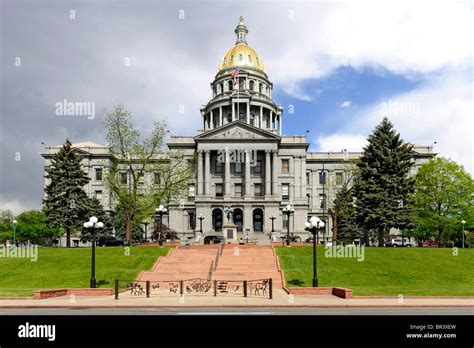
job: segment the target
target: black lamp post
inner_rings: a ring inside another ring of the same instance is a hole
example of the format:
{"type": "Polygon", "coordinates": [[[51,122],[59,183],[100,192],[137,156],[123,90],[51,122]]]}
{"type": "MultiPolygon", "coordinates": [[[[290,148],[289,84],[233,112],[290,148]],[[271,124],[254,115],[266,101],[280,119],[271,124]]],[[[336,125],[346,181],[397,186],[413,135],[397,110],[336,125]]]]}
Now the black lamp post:
{"type": "Polygon", "coordinates": [[[272,229],[271,231],[273,234],[274,230],[274,221],[276,218],[276,216],[272,214],[272,215],[268,218],[272,220],[272,229]]]}
{"type": "Polygon", "coordinates": [[[202,225],[202,220],[206,219],[205,218],[201,213],[198,217],[198,218],[200,222],[200,233],[202,236],[203,232],[202,225]]]}
{"type": "Polygon", "coordinates": [[[165,208],[161,203],[157,209],[156,207],[156,211],[157,213],[160,217],[160,229],[158,242],[161,247],[163,244],[163,215],[167,213],[167,208],[165,208]]]}
{"type": "Polygon", "coordinates": [[[144,238],[146,244],[147,241],[147,230],[148,222],[144,222],[143,225],[144,223],[144,238]]]}
{"type": "Polygon", "coordinates": [[[283,209],[283,213],[287,215],[287,231],[286,246],[290,246],[290,216],[294,211],[293,205],[289,204],[284,208],[283,209]]]}
{"type": "Polygon", "coordinates": [[[316,235],[319,231],[319,230],[325,226],[324,222],[319,219],[320,218],[315,217],[311,217],[309,221],[305,223],[305,230],[306,230],[312,233],[313,237],[313,277],[312,286],[314,287],[318,287],[317,268],[317,252],[316,235]]]}
{"type": "Polygon", "coordinates": [[[90,288],[96,288],[95,269],[95,245],[96,247],[95,230],[98,229],[103,228],[103,223],[98,221],[97,217],[94,216],[89,219],[89,221],[83,224],[84,228],[89,229],[91,229],[92,239],[92,250],[91,271],[90,288]]]}

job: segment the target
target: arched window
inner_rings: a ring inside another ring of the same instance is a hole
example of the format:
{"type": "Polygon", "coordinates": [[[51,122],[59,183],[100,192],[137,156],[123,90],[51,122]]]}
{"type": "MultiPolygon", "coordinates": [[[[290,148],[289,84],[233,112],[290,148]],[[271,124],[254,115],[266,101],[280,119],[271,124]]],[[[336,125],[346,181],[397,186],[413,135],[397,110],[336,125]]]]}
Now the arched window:
{"type": "Polygon", "coordinates": [[[232,54],[230,60],[232,63],[233,61],[234,56],[232,54]]]}
{"type": "Polygon", "coordinates": [[[217,86],[214,86],[213,89],[214,96],[218,95],[217,94],[217,86]]]}
{"type": "Polygon", "coordinates": [[[239,120],[246,122],[244,121],[246,121],[246,117],[243,112],[240,112],[239,115],[239,120]]]}
{"type": "Polygon", "coordinates": [[[233,90],[233,82],[234,81],[230,80],[228,82],[228,90],[231,91],[233,90]]]}
{"type": "Polygon", "coordinates": [[[252,91],[254,91],[254,86],[255,84],[253,80],[251,80],[249,84],[249,89],[252,91]]]}
{"type": "Polygon", "coordinates": [[[228,123],[232,122],[232,115],[230,112],[227,116],[227,121],[228,123]]]}
{"type": "Polygon", "coordinates": [[[244,88],[245,83],[245,79],[244,78],[240,78],[239,81],[239,90],[243,90],[244,88]]]}
{"type": "Polygon", "coordinates": [[[263,85],[261,82],[259,85],[259,93],[262,94],[263,94],[263,85]]]}
{"type": "Polygon", "coordinates": [[[224,93],[224,84],[222,83],[220,83],[219,87],[220,85],[220,92],[221,94],[224,93]]]}
{"type": "Polygon", "coordinates": [[[250,124],[256,126],[255,122],[256,120],[255,116],[252,112],[250,115],[250,124]]]}
{"type": "Polygon", "coordinates": [[[248,58],[249,63],[253,62],[252,61],[252,58],[250,54],[249,53],[248,58]]]}

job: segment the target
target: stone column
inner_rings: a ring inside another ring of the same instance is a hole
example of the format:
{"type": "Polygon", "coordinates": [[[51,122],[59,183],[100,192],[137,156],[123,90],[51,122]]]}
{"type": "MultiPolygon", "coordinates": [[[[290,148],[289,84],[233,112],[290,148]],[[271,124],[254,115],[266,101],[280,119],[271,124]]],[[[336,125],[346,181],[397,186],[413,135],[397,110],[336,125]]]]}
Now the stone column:
{"type": "Polygon", "coordinates": [[[277,179],[278,161],[277,151],[274,151],[273,154],[273,161],[272,180],[272,195],[277,195],[277,186],[278,184],[277,179]]]}
{"type": "Polygon", "coordinates": [[[266,151],[265,152],[265,195],[271,195],[271,162],[270,151],[268,150],[266,151]]]}
{"type": "Polygon", "coordinates": [[[232,122],[235,121],[235,104],[232,100],[232,122]]]}
{"type": "Polygon", "coordinates": [[[225,152],[225,181],[224,194],[225,196],[229,196],[230,194],[230,180],[231,182],[230,173],[230,155],[229,150],[226,149],[225,152]]]}
{"type": "Polygon", "coordinates": [[[198,158],[197,175],[197,179],[198,183],[197,188],[197,195],[203,195],[203,160],[202,151],[199,150],[198,153],[198,158]]]}
{"type": "Polygon", "coordinates": [[[280,113],[279,118],[279,134],[281,137],[282,133],[282,116],[280,113]]]}
{"type": "Polygon", "coordinates": [[[245,153],[245,196],[250,196],[250,172],[251,174],[250,165],[250,158],[251,154],[250,150],[246,150],[245,153]]]}
{"type": "Polygon", "coordinates": [[[301,160],[299,157],[295,157],[293,162],[294,162],[293,174],[294,176],[294,196],[292,197],[300,197],[301,189],[300,190],[301,184],[301,180],[300,176],[301,172],[301,165],[300,167],[301,160]]]}
{"type": "Polygon", "coordinates": [[[306,199],[306,177],[306,158],[302,157],[301,160],[301,176],[302,180],[301,185],[301,197],[306,199]]]}
{"type": "Polygon", "coordinates": [[[273,112],[274,111],[270,110],[270,129],[273,129],[274,128],[273,119],[273,112]]]}
{"type": "Polygon", "coordinates": [[[263,106],[260,106],[260,128],[264,129],[262,128],[264,128],[263,123],[263,106]]]}
{"type": "Polygon", "coordinates": [[[219,109],[219,126],[222,126],[223,124],[223,119],[222,106],[220,106],[219,109]]]}
{"type": "Polygon", "coordinates": [[[249,124],[250,124],[250,102],[247,102],[246,104],[247,108],[246,123],[249,124]]]}
{"type": "Polygon", "coordinates": [[[210,113],[210,119],[211,129],[214,129],[215,128],[214,119],[213,110],[211,110],[210,113]]]}
{"type": "Polygon", "coordinates": [[[204,169],[205,177],[205,187],[204,194],[206,195],[210,195],[210,152],[211,151],[207,150],[205,152],[205,165],[204,169]]]}

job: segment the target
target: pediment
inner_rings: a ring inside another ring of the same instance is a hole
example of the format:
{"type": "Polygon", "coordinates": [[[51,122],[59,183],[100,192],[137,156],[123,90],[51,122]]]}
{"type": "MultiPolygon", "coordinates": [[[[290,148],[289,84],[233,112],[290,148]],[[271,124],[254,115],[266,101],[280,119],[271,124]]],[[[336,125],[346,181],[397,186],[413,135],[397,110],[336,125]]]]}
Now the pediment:
{"type": "Polygon", "coordinates": [[[240,121],[235,121],[225,125],[209,131],[207,131],[195,137],[195,140],[280,140],[280,137],[268,131],[252,126],[240,121]]]}

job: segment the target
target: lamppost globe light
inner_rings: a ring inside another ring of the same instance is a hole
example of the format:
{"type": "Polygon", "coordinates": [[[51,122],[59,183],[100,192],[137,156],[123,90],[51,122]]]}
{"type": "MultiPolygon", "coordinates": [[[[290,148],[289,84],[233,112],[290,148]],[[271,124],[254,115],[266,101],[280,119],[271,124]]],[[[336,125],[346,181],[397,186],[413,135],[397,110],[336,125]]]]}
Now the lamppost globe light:
{"type": "Polygon", "coordinates": [[[325,226],[324,222],[323,221],[319,221],[319,227],[322,228],[325,226]]]}
{"type": "Polygon", "coordinates": [[[89,228],[89,222],[84,222],[83,227],[85,228],[89,228]]]}
{"type": "Polygon", "coordinates": [[[288,204],[286,207],[287,211],[291,211],[292,206],[290,205],[292,204],[288,204]]]}
{"type": "Polygon", "coordinates": [[[164,207],[161,203],[158,208],[160,210],[158,211],[163,211],[164,207]]]}
{"type": "Polygon", "coordinates": [[[92,216],[89,221],[95,224],[96,223],[98,222],[98,218],[94,216],[92,216]]]}
{"type": "Polygon", "coordinates": [[[13,224],[17,224],[17,220],[13,220],[13,224]]]}
{"type": "Polygon", "coordinates": [[[464,225],[466,222],[467,221],[463,220],[460,222],[464,225]]]}
{"type": "Polygon", "coordinates": [[[98,228],[103,228],[104,226],[103,222],[98,222],[95,227],[98,228]]]}
{"type": "Polygon", "coordinates": [[[305,225],[305,229],[307,229],[311,228],[311,223],[310,222],[306,222],[305,225]]]}
{"type": "Polygon", "coordinates": [[[314,226],[316,226],[317,222],[321,220],[318,217],[314,216],[311,217],[309,222],[314,226]]]}

